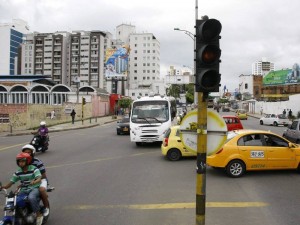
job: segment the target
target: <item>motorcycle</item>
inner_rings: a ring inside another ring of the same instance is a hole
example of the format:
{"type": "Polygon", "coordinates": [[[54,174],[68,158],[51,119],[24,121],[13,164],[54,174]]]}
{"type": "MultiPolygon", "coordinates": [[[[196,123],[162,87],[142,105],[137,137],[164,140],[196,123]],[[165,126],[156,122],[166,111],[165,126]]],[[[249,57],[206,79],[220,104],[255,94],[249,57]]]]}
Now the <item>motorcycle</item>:
{"type": "Polygon", "coordinates": [[[42,144],[42,138],[40,134],[39,133],[35,133],[33,132],[31,133],[35,135],[34,136],[32,140],[30,142],[31,145],[35,147],[37,153],[38,152],[46,152],[44,151],[48,150],[49,142],[49,136],[47,135],[45,139],[44,144],[42,144]]]}
{"type": "MultiPolygon", "coordinates": [[[[0,225],[35,225],[36,223],[36,216],[33,212],[31,208],[30,204],[28,200],[28,195],[24,193],[20,193],[21,187],[23,186],[19,186],[15,192],[10,191],[9,193],[6,189],[0,189],[0,193],[5,195],[4,214],[4,215],[1,221],[0,219],[0,225]]],[[[46,224],[49,218],[50,212],[48,215],[43,217],[43,224],[46,224]]],[[[48,187],[46,192],[50,192],[54,190],[54,187],[48,187]]],[[[43,213],[44,209],[44,207],[40,202],[40,212],[43,213]]],[[[2,185],[0,181],[0,183],[0,188],[2,185]]]]}

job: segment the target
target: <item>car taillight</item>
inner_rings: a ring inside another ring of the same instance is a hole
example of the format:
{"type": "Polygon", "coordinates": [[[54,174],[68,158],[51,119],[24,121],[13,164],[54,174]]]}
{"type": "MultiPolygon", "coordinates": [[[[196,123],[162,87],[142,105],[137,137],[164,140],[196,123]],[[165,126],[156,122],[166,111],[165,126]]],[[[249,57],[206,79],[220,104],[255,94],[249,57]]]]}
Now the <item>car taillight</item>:
{"type": "Polygon", "coordinates": [[[165,138],[163,142],[163,146],[166,147],[168,146],[168,138],[165,138]]]}
{"type": "Polygon", "coordinates": [[[216,153],[216,154],[220,154],[223,150],[223,148],[222,148],[217,152],[216,153]]]}

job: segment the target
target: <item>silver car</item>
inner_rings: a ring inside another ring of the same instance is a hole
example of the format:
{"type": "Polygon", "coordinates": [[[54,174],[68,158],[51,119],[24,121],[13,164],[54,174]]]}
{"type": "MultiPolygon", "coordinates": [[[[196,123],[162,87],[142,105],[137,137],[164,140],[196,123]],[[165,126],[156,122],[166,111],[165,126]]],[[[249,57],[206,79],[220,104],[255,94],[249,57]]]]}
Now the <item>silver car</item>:
{"type": "Polygon", "coordinates": [[[291,123],[293,124],[288,125],[288,126],[287,130],[284,131],[283,136],[284,137],[292,142],[299,144],[300,144],[300,120],[295,120],[291,123]]]}

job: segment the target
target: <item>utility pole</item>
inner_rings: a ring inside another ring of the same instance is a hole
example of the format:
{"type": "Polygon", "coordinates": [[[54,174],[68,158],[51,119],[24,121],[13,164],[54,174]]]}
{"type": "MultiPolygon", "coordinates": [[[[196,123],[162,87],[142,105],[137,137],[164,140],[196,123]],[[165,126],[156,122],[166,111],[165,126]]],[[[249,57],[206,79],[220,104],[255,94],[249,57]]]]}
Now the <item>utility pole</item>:
{"type": "Polygon", "coordinates": [[[207,145],[207,103],[209,92],[219,92],[219,89],[221,78],[219,71],[219,67],[221,52],[219,45],[220,34],[222,26],[218,20],[210,19],[206,16],[203,16],[201,20],[196,19],[196,23],[195,27],[196,31],[195,42],[195,89],[197,93],[198,101],[197,128],[197,170],[196,193],[196,225],[205,225],[206,190],[206,167],[207,145]]]}

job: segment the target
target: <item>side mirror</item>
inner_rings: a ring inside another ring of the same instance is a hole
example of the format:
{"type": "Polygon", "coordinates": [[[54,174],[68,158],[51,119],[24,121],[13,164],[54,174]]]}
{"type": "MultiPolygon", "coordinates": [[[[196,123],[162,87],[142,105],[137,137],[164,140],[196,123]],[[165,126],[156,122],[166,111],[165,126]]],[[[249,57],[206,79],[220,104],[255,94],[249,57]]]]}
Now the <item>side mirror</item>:
{"type": "Polygon", "coordinates": [[[288,147],[293,150],[293,148],[296,146],[292,143],[291,144],[290,142],[288,147]]]}

